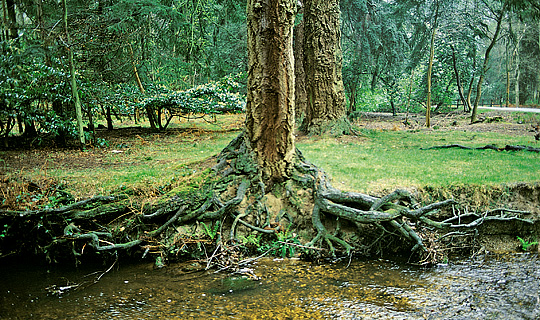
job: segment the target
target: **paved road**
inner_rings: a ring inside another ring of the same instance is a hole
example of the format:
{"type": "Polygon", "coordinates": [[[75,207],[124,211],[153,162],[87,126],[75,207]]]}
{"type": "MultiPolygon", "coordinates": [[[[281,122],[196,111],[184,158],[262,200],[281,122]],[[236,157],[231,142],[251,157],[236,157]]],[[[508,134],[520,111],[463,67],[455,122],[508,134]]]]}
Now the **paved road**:
{"type": "Polygon", "coordinates": [[[530,108],[517,108],[497,107],[486,107],[478,106],[478,109],[483,109],[501,111],[511,111],[509,112],[516,111],[523,112],[540,113],[540,109],[530,108]]]}

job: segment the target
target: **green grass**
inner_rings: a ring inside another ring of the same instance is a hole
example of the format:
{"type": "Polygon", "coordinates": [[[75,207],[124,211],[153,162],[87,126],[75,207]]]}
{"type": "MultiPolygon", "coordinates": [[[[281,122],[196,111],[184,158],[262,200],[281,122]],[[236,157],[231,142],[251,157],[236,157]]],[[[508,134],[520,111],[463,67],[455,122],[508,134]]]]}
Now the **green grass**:
{"type": "MultiPolygon", "coordinates": [[[[520,137],[496,133],[487,133],[423,129],[415,131],[385,131],[365,130],[362,137],[313,137],[297,142],[297,146],[309,160],[329,173],[335,186],[341,189],[368,193],[388,189],[429,186],[433,187],[467,185],[498,185],[507,183],[540,181],[540,154],[522,151],[514,152],[487,150],[442,149],[432,150],[420,150],[427,147],[454,144],[477,147],[493,144],[503,147],[507,144],[540,146],[532,142],[532,135],[520,137]]],[[[11,163],[0,163],[8,175],[35,181],[45,177],[64,182],[76,197],[85,197],[97,194],[105,194],[122,187],[154,191],[200,169],[194,164],[220,152],[239,132],[225,133],[216,132],[148,135],[141,138],[130,137],[117,141],[111,141],[110,147],[102,149],[90,149],[84,152],[72,150],[21,152],[18,159],[40,159],[33,168],[17,168],[11,163]],[[127,144],[128,148],[118,148],[119,142],[127,144]],[[123,152],[114,153],[115,148],[123,152]]],[[[237,115],[224,119],[221,128],[242,125],[243,115],[237,115]]],[[[212,125],[201,123],[177,124],[199,128],[212,125]]]]}
{"type": "Polygon", "coordinates": [[[531,137],[509,137],[505,135],[492,133],[479,133],[452,131],[425,131],[413,132],[395,131],[382,132],[370,131],[365,133],[365,137],[356,140],[327,138],[297,143],[298,147],[310,161],[322,168],[332,176],[334,185],[343,189],[364,192],[383,189],[392,189],[400,187],[442,186],[468,184],[492,185],[517,182],[540,182],[540,154],[530,152],[514,152],[487,150],[467,150],[454,148],[448,149],[421,150],[421,148],[451,144],[459,144],[471,147],[481,147],[491,143],[503,147],[507,144],[531,145],[531,137]]]}
{"type": "Polygon", "coordinates": [[[74,165],[57,165],[52,169],[44,170],[37,168],[31,173],[27,173],[31,181],[33,176],[46,175],[51,178],[66,181],[70,192],[81,197],[98,194],[106,194],[123,187],[137,189],[158,189],[162,186],[169,184],[173,179],[195,173],[188,165],[201,161],[219,153],[239,132],[231,132],[229,133],[209,133],[201,136],[175,137],[163,136],[158,139],[142,144],[136,139],[128,141],[130,148],[120,149],[121,153],[112,153],[113,148],[83,152],[81,157],[94,157],[94,165],[83,167],[78,166],[76,160],[74,165]]]}

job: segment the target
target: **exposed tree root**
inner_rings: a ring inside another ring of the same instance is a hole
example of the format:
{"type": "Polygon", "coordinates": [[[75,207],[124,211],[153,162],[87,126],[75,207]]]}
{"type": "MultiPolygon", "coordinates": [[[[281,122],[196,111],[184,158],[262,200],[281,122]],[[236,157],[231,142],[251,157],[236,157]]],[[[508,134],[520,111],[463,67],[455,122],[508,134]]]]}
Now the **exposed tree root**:
{"type": "MultiPolygon", "coordinates": [[[[438,212],[458,203],[451,199],[421,206],[408,191],[397,190],[381,198],[353,192],[343,192],[332,187],[326,173],[304,159],[298,150],[287,181],[269,186],[265,184],[245,142],[244,135],[240,134],[217,157],[217,164],[201,173],[198,182],[179,186],[157,202],[136,211],[126,196],[96,197],[59,208],[33,211],[0,211],[0,225],[6,225],[1,247],[11,244],[12,249],[19,245],[45,254],[52,261],[56,261],[63,248],[76,257],[83,255],[87,246],[98,252],[125,250],[141,256],[152,254],[161,262],[167,259],[178,259],[192,251],[198,251],[201,258],[205,257],[209,265],[227,269],[238,264],[238,248],[247,246],[250,239],[259,246],[263,247],[262,241],[272,243],[283,252],[292,247],[321,254],[325,251],[334,256],[340,252],[349,253],[356,252],[373,253],[393,249],[414,254],[419,262],[436,262],[442,258],[441,252],[449,248],[441,244],[459,238],[476,238],[477,227],[488,221],[513,221],[526,224],[534,223],[521,217],[524,212],[499,209],[483,214],[469,213],[444,219],[438,212]],[[30,242],[8,237],[27,229],[36,232],[30,242]],[[209,257],[208,242],[216,245],[209,257]]],[[[474,246],[469,242],[463,246],[474,246]]],[[[3,251],[0,256],[10,253],[3,251]]]]}
{"type": "Polygon", "coordinates": [[[426,148],[421,148],[421,150],[441,149],[450,148],[457,148],[469,150],[486,150],[488,149],[498,151],[527,151],[539,153],[540,152],[540,148],[536,148],[528,146],[514,145],[507,145],[501,148],[494,145],[488,145],[481,147],[476,147],[476,148],[464,146],[459,144],[449,144],[451,145],[434,146],[426,148]]]}

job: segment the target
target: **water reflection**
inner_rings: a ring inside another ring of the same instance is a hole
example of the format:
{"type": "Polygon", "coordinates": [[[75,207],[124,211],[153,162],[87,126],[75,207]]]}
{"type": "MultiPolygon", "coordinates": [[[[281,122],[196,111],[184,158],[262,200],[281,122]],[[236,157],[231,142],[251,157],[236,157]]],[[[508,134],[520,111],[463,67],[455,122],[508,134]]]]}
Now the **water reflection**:
{"type": "Polygon", "coordinates": [[[538,319],[540,315],[540,271],[537,255],[491,255],[477,261],[464,261],[428,270],[387,261],[354,261],[350,264],[317,265],[295,260],[259,260],[250,267],[260,279],[211,273],[186,271],[185,266],[171,266],[157,271],[147,264],[123,266],[107,274],[96,284],[82,286],[57,295],[51,294],[51,284],[59,287],[82,282],[91,271],[46,270],[34,267],[0,266],[4,278],[0,284],[0,319],[7,319],[188,319],[450,319],[538,319]]]}

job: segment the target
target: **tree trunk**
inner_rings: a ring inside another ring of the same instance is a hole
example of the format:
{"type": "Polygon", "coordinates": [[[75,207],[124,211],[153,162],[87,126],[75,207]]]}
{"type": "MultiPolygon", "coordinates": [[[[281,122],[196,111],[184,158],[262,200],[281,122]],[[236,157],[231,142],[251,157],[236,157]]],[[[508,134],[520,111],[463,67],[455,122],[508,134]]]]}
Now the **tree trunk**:
{"type": "Polygon", "coordinates": [[[108,131],[112,131],[114,129],[113,124],[113,122],[111,112],[111,108],[112,107],[108,106],[106,108],[106,115],[107,129],[108,131]]]}
{"type": "Polygon", "coordinates": [[[76,78],[73,51],[69,44],[70,40],[69,39],[68,25],[67,18],[68,17],[66,0],[63,0],[63,17],[65,30],[66,40],[66,47],[68,51],[69,64],[70,76],[70,81],[75,108],[76,113],[77,125],[78,132],[80,145],[81,149],[85,146],[85,138],[83,129],[82,118],[82,110],[76,82],[76,78]]]}
{"type": "Polygon", "coordinates": [[[1,34],[0,41],[6,41],[8,40],[9,32],[9,27],[7,9],[7,4],[6,0],[1,0],[2,8],[2,30],[1,34]]]}
{"type": "Polygon", "coordinates": [[[289,176],[295,150],[294,143],[294,84],[293,25],[295,17],[296,0],[249,0],[247,8],[248,28],[248,57],[249,63],[246,123],[247,138],[263,174],[264,180],[270,183],[281,181],[289,176]]]}
{"type": "Polygon", "coordinates": [[[469,106],[469,110],[466,110],[466,112],[470,112],[472,111],[471,107],[472,103],[471,102],[471,98],[473,90],[474,82],[474,73],[471,77],[468,88],[467,95],[467,105],[469,106]]]}
{"type": "Polygon", "coordinates": [[[461,78],[457,65],[457,60],[455,52],[455,47],[451,44],[452,54],[453,67],[456,79],[456,83],[459,95],[461,100],[464,105],[464,108],[465,112],[466,112],[470,110],[470,105],[468,105],[468,102],[464,94],[463,86],[461,82],[461,78]]]}
{"type": "MultiPolygon", "coordinates": [[[[304,67],[304,51],[303,47],[304,41],[304,19],[299,24],[294,27],[294,52],[295,74],[295,109],[296,119],[301,118],[305,115],[307,101],[306,84],[305,72],[304,67]]],[[[300,8],[299,12],[303,12],[303,8],[300,8]]]]}
{"type": "Polygon", "coordinates": [[[520,88],[519,84],[520,78],[520,51],[519,53],[520,42],[518,41],[516,45],[515,54],[515,92],[514,90],[515,98],[515,106],[517,109],[520,105],[520,88]]]}
{"type": "Polygon", "coordinates": [[[492,50],[495,45],[500,32],[503,18],[504,18],[507,6],[507,3],[505,2],[502,7],[497,18],[497,23],[495,32],[489,46],[488,46],[484,55],[484,60],[482,68],[480,71],[480,75],[478,81],[476,89],[476,95],[474,105],[472,110],[471,119],[471,123],[476,122],[477,118],[477,111],[481,96],[482,92],[482,87],[486,72],[488,70],[490,54],[492,50]]]}
{"type": "MultiPolygon", "coordinates": [[[[536,87],[537,101],[538,104],[540,104],[540,70],[538,70],[536,87]]],[[[538,42],[539,52],[540,50],[540,19],[538,22],[538,42]]]]}
{"type": "Polygon", "coordinates": [[[301,127],[303,132],[320,132],[325,131],[324,126],[336,120],[342,119],[345,115],[345,105],[344,88],[342,78],[342,59],[339,0],[306,0],[304,11],[305,26],[304,45],[307,102],[306,111],[306,116],[301,127]]]}
{"type": "Polygon", "coordinates": [[[505,105],[508,109],[509,105],[510,97],[510,60],[508,50],[508,44],[507,42],[506,49],[506,61],[505,66],[506,82],[505,101],[505,105]]]}
{"type": "Polygon", "coordinates": [[[9,38],[12,39],[17,39],[18,37],[18,28],[16,19],[15,2],[14,0],[5,0],[5,8],[7,11],[7,20],[8,26],[9,32],[8,30],[9,38]]]}
{"type": "Polygon", "coordinates": [[[426,127],[430,128],[431,108],[432,83],[432,72],[434,56],[434,44],[435,36],[437,28],[437,22],[439,10],[439,2],[436,0],[436,4],[433,28],[431,34],[430,49],[430,53],[428,66],[427,77],[427,91],[426,114],[426,127]]]}

